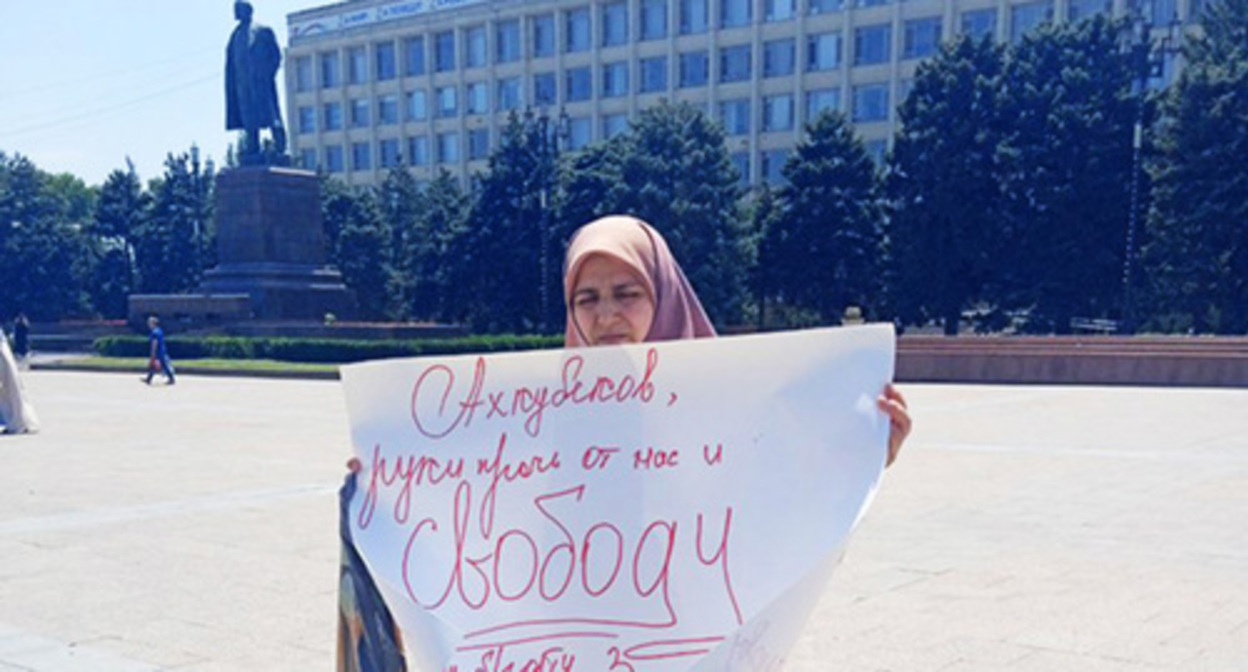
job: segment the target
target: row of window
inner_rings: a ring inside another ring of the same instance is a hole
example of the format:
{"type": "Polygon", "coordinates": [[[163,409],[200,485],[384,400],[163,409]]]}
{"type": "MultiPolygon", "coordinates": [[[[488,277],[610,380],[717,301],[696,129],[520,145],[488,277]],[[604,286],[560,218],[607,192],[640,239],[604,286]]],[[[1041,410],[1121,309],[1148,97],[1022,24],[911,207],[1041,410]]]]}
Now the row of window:
{"type": "MultiPolygon", "coordinates": [[[[407,154],[403,156],[399,138],[387,139],[378,142],[377,167],[385,169],[401,165],[426,166],[435,161],[440,164],[457,164],[460,160],[462,139],[459,133],[451,132],[437,135],[433,149],[437,154],[432,157],[429,139],[423,136],[409,138],[406,144],[407,154]]],[[[348,149],[340,145],[332,145],[324,148],[319,161],[317,150],[312,147],[301,152],[302,166],[309,169],[319,168],[331,173],[344,173],[349,169],[354,172],[366,172],[374,169],[372,146],[367,143],[352,143],[348,149]]],[[[776,184],[782,182],[782,170],[791,153],[791,149],[772,149],[758,152],[762,180],[776,184]]],[[[471,159],[484,159],[489,154],[488,137],[478,130],[467,133],[467,156],[471,159]]],[[[743,183],[748,183],[750,172],[750,154],[743,152],[730,154],[730,159],[739,172],[743,183]]],[[[868,149],[878,163],[882,160],[886,145],[886,141],[876,140],[868,144],[868,149]]]]}
{"type": "MultiPolygon", "coordinates": [[[[490,64],[485,25],[438,32],[428,36],[422,35],[375,43],[370,48],[362,45],[347,47],[343,53],[333,51],[294,58],[295,90],[310,91],[315,87],[329,88],[396,79],[399,75],[412,76],[484,67],[490,64]],[[345,78],[342,66],[344,56],[346,64],[345,78]]],[[[891,57],[892,29],[891,24],[861,26],[854,30],[854,64],[886,63],[891,57]]],[[[921,58],[934,52],[943,36],[940,17],[907,20],[903,25],[902,58],[921,58]]],[[[500,20],[494,24],[493,64],[517,62],[522,60],[521,19],[500,20]]],[[[1039,24],[1053,19],[1053,3],[1049,0],[1011,6],[1011,37],[1015,39],[1039,24]]],[[[807,39],[807,69],[835,67],[840,55],[839,33],[827,33],[807,39]]],[[[553,13],[525,18],[531,29],[530,59],[555,56],[553,13]]],[[[791,38],[764,44],[764,74],[770,76],[791,72],[796,50],[791,38]]],[[[564,12],[568,25],[564,33],[566,51],[586,51],[591,48],[588,36],[589,9],[584,7],[564,12]]],[[[961,14],[961,32],[977,37],[996,32],[997,9],[970,10],[961,14]]],[[[603,46],[621,44],[628,39],[627,24],[605,21],[624,9],[623,1],[603,5],[603,46]]],[[[729,71],[731,76],[746,77],[752,63],[748,45],[721,48],[727,61],[721,71],[729,71]]],[[[1072,0],[1071,16],[1109,10],[1107,0],[1072,0]]],[[[642,14],[654,3],[666,7],[666,0],[641,0],[642,14]]]]}
{"type": "MultiPolygon", "coordinates": [[[[461,134],[458,130],[435,134],[435,152],[431,155],[428,135],[408,137],[406,160],[410,165],[429,165],[432,160],[437,163],[458,163],[461,159],[461,134]]],[[[888,84],[881,83],[853,87],[853,119],[858,122],[887,120],[890,96],[888,84]]],[[[760,101],[761,129],[768,132],[793,130],[795,122],[794,98],[790,93],[765,97],[760,101]]],[[[753,133],[754,106],[749,98],[720,101],[716,111],[728,136],[753,133]]],[[[840,89],[819,89],[806,93],[806,119],[811,120],[824,110],[841,110],[840,89]]],[[[343,146],[330,144],[324,148],[323,163],[317,164],[315,148],[306,148],[301,153],[306,166],[322,165],[329,172],[339,172],[345,169],[343,146]]],[[[575,150],[584,147],[592,141],[592,121],[588,116],[568,119],[567,132],[568,149],[575,150]]],[[[464,134],[467,144],[465,155],[468,160],[486,159],[491,147],[489,129],[469,129],[464,134]]],[[[398,137],[378,141],[378,167],[387,168],[400,164],[401,149],[398,137]]],[[[351,169],[357,171],[373,169],[372,145],[368,142],[355,142],[350,145],[351,169]]],[[[629,125],[626,114],[602,115],[601,137],[605,139],[626,131],[629,125]]],[[[301,107],[299,131],[304,132],[303,112],[301,107]]]]}

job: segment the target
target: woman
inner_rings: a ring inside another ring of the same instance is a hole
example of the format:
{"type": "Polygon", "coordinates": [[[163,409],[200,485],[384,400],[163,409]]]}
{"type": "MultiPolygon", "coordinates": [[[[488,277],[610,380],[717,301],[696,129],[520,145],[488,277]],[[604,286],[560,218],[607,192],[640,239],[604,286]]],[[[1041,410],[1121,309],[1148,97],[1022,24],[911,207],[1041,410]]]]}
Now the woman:
{"type": "Polygon", "coordinates": [[[11,434],[38,432],[39,426],[34,410],[26,396],[15,359],[4,334],[0,331],[0,433],[11,434]]]}
{"type": "MultiPolygon", "coordinates": [[[[712,337],[716,334],[697,297],[662,236],[646,222],[627,216],[608,216],[585,225],[573,237],[566,256],[564,288],[567,311],[565,346],[575,347],[712,337]]],[[[877,400],[878,407],[890,417],[889,453],[886,464],[892,464],[910,430],[911,422],[904,397],[890,383],[877,400]]]]}

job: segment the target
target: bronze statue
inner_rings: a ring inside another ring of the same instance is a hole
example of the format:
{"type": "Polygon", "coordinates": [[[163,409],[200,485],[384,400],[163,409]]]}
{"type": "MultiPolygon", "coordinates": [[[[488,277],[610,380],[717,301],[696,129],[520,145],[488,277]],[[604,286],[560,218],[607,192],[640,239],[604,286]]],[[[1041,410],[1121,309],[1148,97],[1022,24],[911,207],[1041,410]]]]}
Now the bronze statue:
{"type": "Polygon", "coordinates": [[[282,121],[275,79],[281,60],[281,50],[272,29],[252,22],[253,9],[251,3],[244,0],[237,0],[234,5],[234,14],[239,23],[231,35],[227,49],[226,76],[227,130],[244,129],[247,136],[242,158],[243,164],[264,162],[259,139],[259,131],[263,128],[271,129],[274,147],[278,156],[285,156],[286,136],[282,121]]]}

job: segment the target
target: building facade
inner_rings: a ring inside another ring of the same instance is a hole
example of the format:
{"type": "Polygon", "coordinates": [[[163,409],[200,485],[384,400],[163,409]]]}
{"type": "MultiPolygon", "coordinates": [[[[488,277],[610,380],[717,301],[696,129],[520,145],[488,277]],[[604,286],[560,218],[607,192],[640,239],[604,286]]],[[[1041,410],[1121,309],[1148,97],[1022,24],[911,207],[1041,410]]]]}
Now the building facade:
{"type": "MultiPolygon", "coordinates": [[[[1126,13],[1126,0],[354,0],[290,14],[286,74],[290,146],[299,166],[322,169],[353,184],[378,184],[390,167],[405,161],[419,180],[430,180],[441,167],[462,178],[482,170],[512,111],[560,117],[567,148],[574,150],[624,131],[640,111],[665,99],[694,105],[723,124],[731,157],[748,184],[779,180],[780,169],[807,122],[827,107],[845,112],[876,158],[883,155],[897,126],[897,105],[906,98],[918,63],[935,52],[941,41],[958,34],[991,35],[1008,42],[1045,21],[1075,21],[1096,12],[1126,13]]],[[[1198,0],[1146,0],[1142,11],[1157,24],[1193,14],[1198,0]]]]}

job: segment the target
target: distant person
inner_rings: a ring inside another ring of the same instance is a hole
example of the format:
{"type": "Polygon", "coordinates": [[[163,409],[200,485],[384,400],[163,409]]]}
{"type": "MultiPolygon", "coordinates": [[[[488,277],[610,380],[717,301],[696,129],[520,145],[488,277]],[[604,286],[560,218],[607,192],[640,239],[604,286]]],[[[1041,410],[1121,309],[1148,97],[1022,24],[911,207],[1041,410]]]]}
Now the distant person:
{"type": "Polygon", "coordinates": [[[7,434],[32,433],[37,432],[39,428],[38,421],[22,383],[15,358],[7,338],[0,332],[0,432],[7,434]]]}
{"type": "Polygon", "coordinates": [[[175,372],[167,350],[164,333],[159,324],[159,320],[156,316],[152,316],[148,318],[149,338],[149,353],[148,368],[145,383],[150,385],[153,377],[158,372],[164,373],[169,385],[175,384],[175,372]]]}
{"type": "Polygon", "coordinates": [[[14,338],[13,349],[13,354],[15,355],[19,365],[24,365],[30,353],[29,346],[29,340],[30,324],[28,319],[23,312],[19,312],[14,320],[13,333],[14,338]]]}
{"type": "Polygon", "coordinates": [[[234,3],[234,14],[239,23],[232,33],[227,47],[226,84],[227,130],[243,129],[246,134],[246,145],[243,149],[243,163],[257,163],[262,152],[259,137],[260,128],[270,128],[276,153],[284,156],[286,149],[286,135],[283,127],[275,80],[281,61],[281,50],[272,29],[252,22],[253,8],[249,1],[240,0],[234,3]]]}

